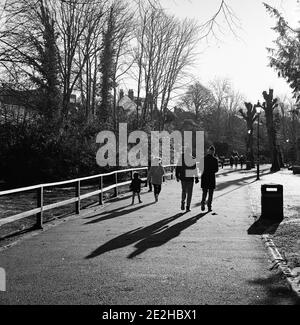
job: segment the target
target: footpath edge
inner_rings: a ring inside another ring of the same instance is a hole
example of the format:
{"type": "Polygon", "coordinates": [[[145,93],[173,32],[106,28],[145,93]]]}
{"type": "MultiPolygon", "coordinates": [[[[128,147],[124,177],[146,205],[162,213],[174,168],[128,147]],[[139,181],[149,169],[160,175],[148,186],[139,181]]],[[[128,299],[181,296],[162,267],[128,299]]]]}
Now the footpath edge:
{"type": "MultiPolygon", "coordinates": [[[[285,279],[291,291],[300,299],[300,268],[295,268],[291,270],[287,263],[286,259],[282,257],[270,235],[268,234],[262,234],[261,238],[267,250],[273,264],[271,270],[278,269],[285,279]]],[[[251,210],[254,217],[255,211],[253,202],[250,193],[250,184],[247,186],[251,205],[251,210]]]]}

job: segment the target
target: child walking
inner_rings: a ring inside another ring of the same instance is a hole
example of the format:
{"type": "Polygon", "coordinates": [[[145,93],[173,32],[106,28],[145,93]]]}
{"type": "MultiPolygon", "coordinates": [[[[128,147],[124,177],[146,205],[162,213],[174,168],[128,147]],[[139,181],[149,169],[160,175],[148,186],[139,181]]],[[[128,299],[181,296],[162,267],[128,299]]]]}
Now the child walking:
{"type": "Polygon", "coordinates": [[[141,186],[142,183],[147,183],[147,181],[144,181],[139,178],[139,174],[134,172],[133,179],[130,185],[130,189],[132,192],[132,204],[130,205],[134,205],[134,203],[135,195],[137,194],[139,202],[140,203],[142,203],[140,196],[141,186]]]}

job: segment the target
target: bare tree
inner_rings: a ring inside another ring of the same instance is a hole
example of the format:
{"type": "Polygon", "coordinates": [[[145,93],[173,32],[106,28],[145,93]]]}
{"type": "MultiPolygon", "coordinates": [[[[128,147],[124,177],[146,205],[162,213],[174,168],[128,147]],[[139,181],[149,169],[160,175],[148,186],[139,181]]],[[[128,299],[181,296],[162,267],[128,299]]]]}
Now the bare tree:
{"type": "Polygon", "coordinates": [[[52,9],[55,15],[60,37],[59,47],[61,56],[60,65],[63,84],[63,115],[66,120],[69,112],[70,101],[71,95],[81,75],[82,71],[90,62],[88,62],[93,54],[100,50],[95,43],[97,39],[98,33],[97,31],[102,21],[103,12],[106,1],[99,3],[98,1],[94,0],[84,2],[79,0],[67,1],[59,0],[52,2],[52,9]],[[81,45],[83,38],[85,41],[85,50],[82,54],[81,59],[76,61],[79,46],[81,45]]]}
{"type": "Polygon", "coordinates": [[[224,30],[227,28],[234,36],[238,38],[236,30],[240,28],[240,22],[234,11],[227,1],[221,0],[218,7],[217,7],[216,11],[212,17],[202,24],[200,25],[201,39],[208,39],[210,36],[218,40],[220,35],[224,35],[224,30]],[[222,23],[219,22],[222,18],[222,23]],[[225,20],[225,25],[224,23],[225,20]]]}
{"type": "Polygon", "coordinates": [[[96,113],[96,103],[97,85],[99,82],[99,71],[98,67],[99,63],[99,54],[102,48],[101,42],[103,27],[105,19],[105,7],[99,7],[96,15],[89,20],[81,38],[80,38],[77,49],[77,54],[74,58],[76,68],[79,73],[78,81],[75,85],[74,88],[79,90],[81,95],[81,103],[85,110],[85,115],[86,121],[92,120],[96,113]]]}
{"type": "Polygon", "coordinates": [[[245,113],[243,109],[238,110],[243,118],[246,122],[247,126],[247,160],[251,161],[251,164],[253,168],[254,166],[254,160],[253,145],[253,141],[254,123],[257,119],[256,108],[256,106],[249,102],[245,102],[246,111],[245,113]]]}
{"type": "Polygon", "coordinates": [[[231,86],[229,80],[225,79],[217,79],[209,83],[210,84],[209,88],[214,98],[214,104],[212,108],[213,120],[213,127],[214,139],[217,143],[221,141],[222,131],[224,128],[222,127],[223,121],[224,108],[227,106],[230,96],[231,86]]]}
{"type": "Polygon", "coordinates": [[[5,34],[0,40],[0,49],[1,65],[9,76],[9,80],[13,80],[13,88],[16,90],[28,90],[33,89],[33,85],[39,92],[36,97],[36,103],[40,101],[39,109],[48,122],[56,120],[60,113],[59,78],[59,55],[56,42],[57,38],[54,19],[46,0],[37,0],[35,3],[25,0],[7,2],[6,9],[5,34]]]}
{"type": "MultiPolygon", "coordinates": [[[[61,105],[53,104],[56,108],[61,107],[60,116],[62,130],[64,122],[68,119],[71,95],[81,77],[84,70],[89,71],[95,55],[99,50],[97,42],[103,15],[103,7],[96,1],[82,2],[78,0],[71,1],[53,0],[38,0],[34,2],[27,0],[15,0],[10,2],[6,9],[8,13],[6,20],[6,38],[0,40],[2,53],[1,63],[8,72],[13,64],[19,75],[23,74],[23,78],[29,78],[36,85],[43,88],[47,83],[56,88],[57,96],[50,92],[48,97],[50,101],[61,96],[61,105]]],[[[86,87],[88,100],[90,102],[91,77],[89,72],[86,79],[87,83],[86,87]]]]}
{"type": "Polygon", "coordinates": [[[187,91],[181,99],[179,105],[180,106],[185,108],[196,113],[195,114],[196,121],[200,120],[201,114],[203,117],[203,113],[207,112],[213,105],[214,101],[214,99],[209,89],[205,87],[198,81],[196,81],[196,82],[189,86],[188,87],[187,91]]]}
{"type": "Polygon", "coordinates": [[[168,14],[160,7],[146,6],[139,9],[141,26],[137,34],[138,47],[135,53],[137,71],[138,93],[138,103],[141,91],[143,88],[145,97],[142,107],[142,118],[144,123],[149,118],[153,118],[155,112],[158,122],[157,129],[163,129],[169,102],[173,91],[178,81],[183,75],[187,67],[190,66],[194,58],[198,27],[194,21],[190,20],[180,20],[168,14]]]}

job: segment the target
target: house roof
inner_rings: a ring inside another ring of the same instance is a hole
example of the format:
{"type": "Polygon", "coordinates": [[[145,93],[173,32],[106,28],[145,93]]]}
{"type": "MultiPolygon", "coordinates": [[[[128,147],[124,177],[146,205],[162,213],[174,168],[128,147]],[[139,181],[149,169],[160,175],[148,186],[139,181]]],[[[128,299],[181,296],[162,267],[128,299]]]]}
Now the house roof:
{"type": "Polygon", "coordinates": [[[135,102],[130,98],[128,97],[130,96],[124,95],[118,102],[118,106],[124,107],[122,108],[126,111],[131,111],[136,110],[136,106],[137,106],[135,102]]]}

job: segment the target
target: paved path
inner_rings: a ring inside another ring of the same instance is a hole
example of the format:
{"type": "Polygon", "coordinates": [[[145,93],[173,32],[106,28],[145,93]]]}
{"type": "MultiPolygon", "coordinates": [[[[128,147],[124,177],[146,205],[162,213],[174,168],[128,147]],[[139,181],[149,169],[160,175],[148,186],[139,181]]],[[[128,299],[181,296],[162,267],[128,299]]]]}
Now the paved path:
{"type": "Polygon", "coordinates": [[[213,213],[201,213],[199,204],[201,192],[198,185],[194,192],[192,211],[186,214],[180,213],[180,184],[175,181],[169,181],[164,185],[159,203],[153,204],[153,193],[142,194],[143,204],[130,206],[130,198],[124,198],[106,206],[102,209],[93,209],[36,235],[21,241],[17,245],[0,252],[0,267],[5,268],[7,275],[7,293],[0,293],[0,304],[109,304],[113,305],[126,304],[174,304],[185,305],[292,304],[296,303],[287,286],[277,275],[271,272],[266,250],[259,236],[248,236],[247,230],[253,222],[251,215],[247,184],[255,181],[255,173],[247,171],[232,171],[226,168],[218,178],[218,190],[215,194],[214,209],[213,213]]]}

